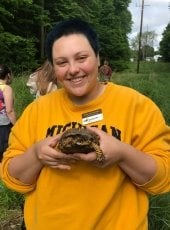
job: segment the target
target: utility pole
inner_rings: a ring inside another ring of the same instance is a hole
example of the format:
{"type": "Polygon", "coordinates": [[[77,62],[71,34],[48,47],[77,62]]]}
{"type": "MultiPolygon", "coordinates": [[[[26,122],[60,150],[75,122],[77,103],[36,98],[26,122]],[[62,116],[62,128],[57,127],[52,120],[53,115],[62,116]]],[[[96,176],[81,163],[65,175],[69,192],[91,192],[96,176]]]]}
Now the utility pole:
{"type": "Polygon", "coordinates": [[[139,73],[140,60],[141,50],[141,42],[142,32],[143,22],[143,18],[144,4],[144,0],[142,0],[141,16],[140,28],[139,39],[139,46],[138,51],[137,66],[137,73],[139,73]]]}
{"type": "Polygon", "coordinates": [[[145,6],[149,6],[151,5],[146,5],[144,4],[144,0],[142,0],[141,15],[140,29],[139,38],[139,46],[138,50],[137,65],[137,73],[139,73],[140,60],[141,50],[141,44],[142,34],[143,20],[143,16],[144,8],[145,6]]]}
{"type": "Polygon", "coordinates": [[[146,62],[146,58],[148,54],[148,26],[147,24],[147,28],[146,39],[145,44],[144,55],[144,59],[146,62]]]}

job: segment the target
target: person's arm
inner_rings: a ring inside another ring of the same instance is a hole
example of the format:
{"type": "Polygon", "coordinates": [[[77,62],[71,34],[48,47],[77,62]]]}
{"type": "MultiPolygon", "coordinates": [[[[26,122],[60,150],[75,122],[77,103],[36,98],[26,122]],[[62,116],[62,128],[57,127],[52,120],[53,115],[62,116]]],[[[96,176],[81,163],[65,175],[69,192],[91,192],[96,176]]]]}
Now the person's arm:
{"type": "Polygon", "coordinates": [[[146,183],[152,179],[156,173],[157,169],[157,166],[155,160],[151,156],[140,151],[139,151],[130,145],[126,144],[121,142],[119,150],[120,158],[119,162],[118,163],[119,167],[137,184],[141,185],[146,183]]]}
{"type": "Polygon", "coordinates": [[[35,145],[34,145],[28,149],[25,153],[14,157],[10,160],[8,168],[9,174],[14,178],[26,184],[31,184],[35,183],[38,177],[40,172],[43,167],[43,165],[38,159],[35,153],[35,145]]]}
{"type": "Polygon", "coordinates": [[[56,169],[54,168],[69,170],[71,169],[70,164],[72,162],[74,162],[73,157],[62,153],[55,150],[54,147],[59,139],[61,135],[59,135],[52,137],[48,137],[45,139],[36,143],[30,147],[27,151],[22,154],[19,155],[12,158],[9,163],[8,169],[10,176],[20,181],[25,184],[31,184],[35,183],[43,167],[46,166],[50,167],[56,169]]]}
{"type": "Polygon", "coordinates": [[[142,152],[127,144],[122,142],[108,134],[98,129],[93,127],[94,128],[88,128],[96,132],[100,137],[100,145],[103,152],[105,156],[105,162],[101,165],[97,165],[96,159],[96,155],[95,153],[85,154],[75,154],[75,156],[77,156],[82,160],[89,161],[95,164],[99,167],[103,168],[112,165],[117,164],[136,184],[144,184],[150,180],[156,173],[156,164],[154,159],[150,156],[142,152]]]}
{"type": "Polygon", "coordinates": [[[15,124],[16,120],[16,114],[14,108],[14,100],[13,91],[11,87],[7,85],[4,90],[3,93],[4,97],[4,101],[5,103],[7,115],[10,120],[12,124],[15,124]]]}

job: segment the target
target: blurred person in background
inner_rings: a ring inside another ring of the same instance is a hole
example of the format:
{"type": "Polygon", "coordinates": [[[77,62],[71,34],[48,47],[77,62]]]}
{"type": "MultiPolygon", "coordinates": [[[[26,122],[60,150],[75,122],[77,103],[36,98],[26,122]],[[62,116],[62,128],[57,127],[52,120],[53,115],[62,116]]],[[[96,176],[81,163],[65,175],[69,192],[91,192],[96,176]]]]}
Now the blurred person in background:
{"type": "Polygon", "coordinates": [[[105,60],[103,65],[99,68],[100,80],[102,81],[106,81],[107,82],[111,80],[112,72],[112,70],[110,66],[109,67],[109,62],[106,60],[105,60]]]}
{"type": "Polygon", "coordinates": [[[28,80],[26,84],[29,89],[30,89],[30,93],[36,98],[38,98],[38,97],[46,94],[56,90],[58,88],[57,85],[57,81],[53,71],[52,65],[50,64],[48,60],[46,60],[39,68],[35,70],[35,72],[30,75],[28,80]]]}
{"type": "Polygon", "coordinates": [[[0,162],[1,162],[3,155],[3,153],[6,149],[8,145],[8,141],[10,130],[11,132],[11,127],[15,124],[16,120],[16,115],[14,107],[14,95],[12,87],[10,85],[12,81],[12,73],[8,66],[1,64],[0,65],[0,162]]]}

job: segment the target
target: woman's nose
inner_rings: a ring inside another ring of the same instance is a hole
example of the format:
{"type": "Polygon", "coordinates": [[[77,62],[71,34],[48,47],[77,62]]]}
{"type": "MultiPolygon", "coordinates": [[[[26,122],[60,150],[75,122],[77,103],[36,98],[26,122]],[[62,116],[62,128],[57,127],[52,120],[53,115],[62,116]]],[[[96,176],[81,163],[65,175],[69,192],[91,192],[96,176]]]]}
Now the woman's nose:
{"type": "Polygon", "coordinates": [[[69,64],[69,74],[74,75],[78,73],[79,71],[79,67],[78,63],[74,62],[73,62],[69,64]]]}

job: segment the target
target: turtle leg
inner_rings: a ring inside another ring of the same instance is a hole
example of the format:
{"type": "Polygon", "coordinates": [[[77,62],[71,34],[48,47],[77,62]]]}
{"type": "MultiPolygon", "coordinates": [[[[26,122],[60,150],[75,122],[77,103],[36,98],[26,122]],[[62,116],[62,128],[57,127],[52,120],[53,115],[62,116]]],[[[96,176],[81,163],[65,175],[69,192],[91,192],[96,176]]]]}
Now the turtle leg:
{"type": "Polygon", "coordinates": [[[97,144],[93,143],[92,144],[92,145],[95,150],[97,159],[96,157],[96,159],[100,166],[101,165],[103,164],[105,160],[105,156],[104,156],[103,152],[97,144]]]}

